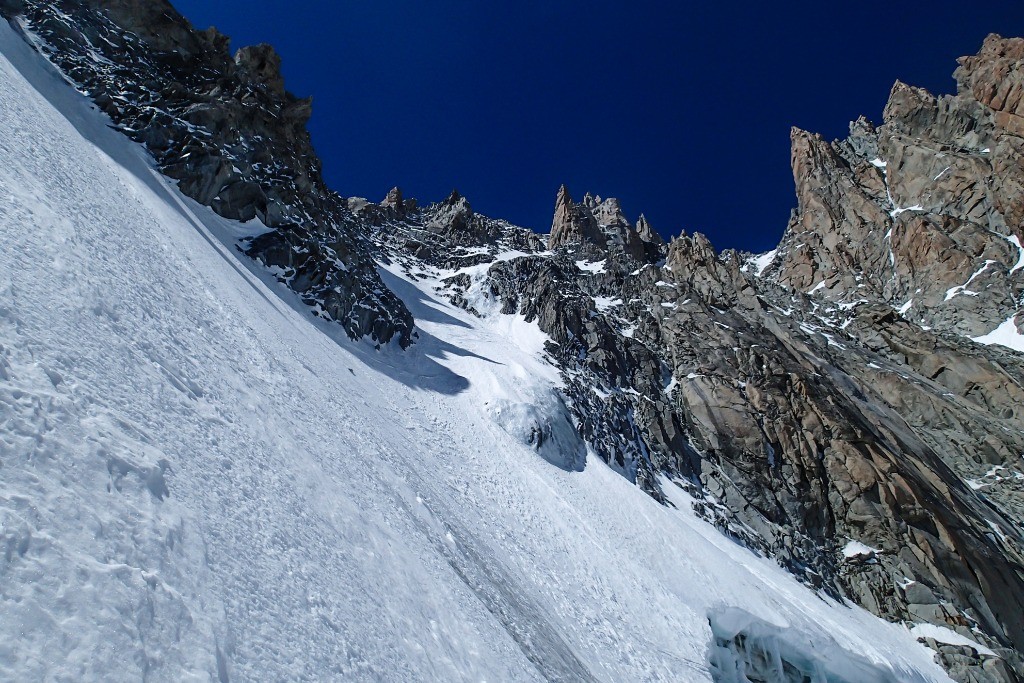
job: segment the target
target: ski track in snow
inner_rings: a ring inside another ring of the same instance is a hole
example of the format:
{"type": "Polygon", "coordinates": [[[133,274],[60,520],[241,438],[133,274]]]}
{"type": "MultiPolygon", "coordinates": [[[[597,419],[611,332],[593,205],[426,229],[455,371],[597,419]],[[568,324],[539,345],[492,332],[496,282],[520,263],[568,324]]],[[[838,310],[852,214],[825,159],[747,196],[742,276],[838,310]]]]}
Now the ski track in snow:
{"type": "Polygon", "coordinates": [[[408,352],[350,342],[231,246],[246,230],[179,196],[152,169],[142,150],[118,135],[4,24],[0,34],[0,411],[0,668],[19,680],[536,680],[707,681],[708,611],[735,606],[798,633],[825,634],[875,663],[889,662],[900,681],[948,681],[905,627],[883,623],[865,612],[818,597],[768,560],[756,557],[696,518],[678,490],[679,510],[663,508],[593,457],[582,473],[560,470],[511,437],[480,406],[500,398],[527,400],[558,377],[538,356],[535,337],[512,318],[477,320],[423,290],[409,302],[420,324],[422,341],[408,352]]]}

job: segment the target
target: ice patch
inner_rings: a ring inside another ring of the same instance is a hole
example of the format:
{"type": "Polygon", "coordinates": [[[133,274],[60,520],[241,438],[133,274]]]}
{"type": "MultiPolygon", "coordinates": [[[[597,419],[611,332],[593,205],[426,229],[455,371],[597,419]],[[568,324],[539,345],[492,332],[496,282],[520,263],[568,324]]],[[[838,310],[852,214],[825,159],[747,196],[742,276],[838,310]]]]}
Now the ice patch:
{"type": "Polygon", "coordinates": [[[867,558],[872,557],[881,551],[877,549],[855,540],[850,540],[843,549],[843,554],[846,559],[867,558]]]}
{"type": "Polygon", "coordinates": [[[617,298],[600,296],[598,297],[594,297],[595,306],[598,312],[604,313],[613,308],[623,305],[622,298],[617,298]]]}
{"type": "Polygon", "coordinates": [[[807,291],[807,294],[813,294],[822,289],[826,288],[826,283],[823,281],[821,281],[812,288],[807,291]]]}
{"type": "Polygon", "coordinates": [[[991,260],[986,260],[984,264],[980,269],[973,273],[966,283],[954,287],[947,290],[944,301],[947,302],[961,294],[965,294],[971,296],[977,296],[977,293],[967,289],[973,282],[977,278],[987,270],[989,266],[997,262],[991,260]]]}
{"type": "Polygon", "coordinates": [[[903,678],[905,671],[899,676],[887,666],[875,664],[843,647],[833,637],[805,633],[784,623],[775,623],[761,619],[739,608],[722,608],[709,615],[713,639],[709,654],[712,678],[715,683],[748,683],[753,680],[768,683],[788,683],[794,681],[809,683],[891,683],[920,680],[916,677],[903,678]]]}
{"type": "Polygon", "coordinates": [[[890,212],[890,216],[894,218],[906,212],[917,212],[925,210],[923,206],[918,204],[908,207],[896,207],[890,212]]]}
{"type": "Polygon", "coordinates": [[[1020,239],[1015,235],[1006,236],[1004,234],[1003,237],[1017,248],[1019,252],[1018,262],[1010,269],[1009,273],[1012,275],[1019,270],[1024,269],[1024,246],[1022,246],[1020,239]]]}
{"type": "Polygon", "coordinates": [[[575,264],[580,270],[594,274],[604,273],[606,266],[606,260],[603,260],[595,262],[589,262],[585,260],[575,261],[575,264]]]}
{"type": "Polygon", "coordinates": [[[519,442],[532,448],[549,462],[566,471],[583,471],[586,460],[586,447],[568,416],[568,410],[557,393],[550,389],[536,392],[525,401],[506,398],[497,398],[486,404],[485,409],[497,425],[519,442]]]}

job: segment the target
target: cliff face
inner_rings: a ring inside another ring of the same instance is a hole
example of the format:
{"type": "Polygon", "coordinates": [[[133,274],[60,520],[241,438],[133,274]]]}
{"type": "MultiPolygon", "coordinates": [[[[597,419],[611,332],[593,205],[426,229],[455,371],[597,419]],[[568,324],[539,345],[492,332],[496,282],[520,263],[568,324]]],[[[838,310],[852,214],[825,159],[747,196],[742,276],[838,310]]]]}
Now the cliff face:
{"type": "MultiPolygon", "coordinates": [[[[340,197],[325,186],[305,128],[311,104],[286,92],[275,52],[265,45],[229,53],[227,39],[215,31],[197,32],[165,2],[68,0],[46,2],[6,0],[0,7],[130,137],[148,146],[163,173],[178,180],[182,191],[230,220],[260,220],[268,230],[239,245],[352,336],[408,345],[415,337],[407,306],[379,279],[374,260],[391,261],[414,279],[429,271],[449,299],[477,315],[519,314],[548,335],[547,356],[562,375],[561,417],[568,417],[593,454],[666,505],[670,486],[687,490],[704,516],[756,551],[775,557],[805,582],[832,595],[845,597],[890,620],[946,626],[994,651],[929,642],[952,675],[962,681],[1018,681],[1024,642],[1024,355],[983,341],[1014,339],[1024,294],[1024,103],[1024,41],[989,37],[978,56],[961,59],[958,95],[944,98],[897,83],[880,126],[858,119],[847,140],[831,143],[805,131],[793,131],[792,159],[799,205],[776,252],[759,257],[717,252],[703,235],[682,235],[666,245],[642,216],[632,223],[617,200],[586,196],[579,202],[560,188],[549,239],[478,213],[458,191],[439,203],[421,205],[394,188],[381,203],[340,197]]],[[[563,453],[559,465],[572,472],[587,465],[580,453],[563,453]]],[[[538,449],[551,438],[549,423],[538,423],[533,435],[538,449]]]]}
{"type": "Polygon", "coordinates": [[[642,214],[635,225],[626,218],[618,200],[614,198],[603,200],[588,193],[580,204],[574,201],[565,185],[559,189],[556,199],[555,211],[548,242],[549,249],[568,246],[599,258],[607,251],[623,254],[637,260],[656,260],[663,255],[664,241],[651,227],[642,214]]]}
{"type": "Polygon", "coordinates": [[[792,158],[799,205],[768,274],[781,283],[803,291],[815,289],[831,300],[852,303],[864,298],[893,304],[908,319],[925,326],[972,337],[984,336],[1019,314],[1024,294],[1024,197],[1020,183],[1024,173],[1024,143],[1020,99],[1024,73],[1020,68],[1023,41],[990,36],[978,55],[961,59],[957,73],[958,95],[939,97],[900,82],[895,85],[878,128],[863,119],[851,124],[850,138],[831,144],[814,135],[794,129],[792,158]]]}

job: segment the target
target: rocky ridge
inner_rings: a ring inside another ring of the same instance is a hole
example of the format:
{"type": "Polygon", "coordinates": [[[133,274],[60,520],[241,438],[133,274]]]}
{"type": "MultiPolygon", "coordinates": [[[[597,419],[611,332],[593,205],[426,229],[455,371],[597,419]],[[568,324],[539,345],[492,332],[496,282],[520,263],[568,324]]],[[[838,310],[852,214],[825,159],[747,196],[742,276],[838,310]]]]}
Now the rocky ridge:
{"type": "Polygon", "coordinates": [[[799,204],[766,275],[783,284],[852,305],[864,300],[887,302],[917,324],[977,339],[1005,324],[1020,326],[1024,299],[1024,215],[1021,180],[1024,175],[1024,131],[1019,92],[1024,41],[989,36],[978,55],[961,59],[956,74],[958,94],[940,97],[898,81],[893,88],[879,127],[862,118],[851,124],[849,138],[829,144],[819,136],[793,129],[792,160],[799,204]]]}
{"type": "MultiPolygon", "coordinates": [[[[383,250],[405,264],[411,276],[433,266],[451,300],[476,312],[482,300],[501,313],[525,315],[551,337],[547,354],[562,371],[566,404],[578,430],[599,457],[661,501],[665,486],[682,486],[695,496],[699,508],[725,532],[777,559],[813,586],[849,598],[888,619],[945,625],[991,645],[1000,657],[944,652],[950,670],[962,680],[1017,680],[1021,589],[1021,470],[1018,453],[1024,452],[1024,426],[1018,405],[1024,394],[1024,365],[1015,355],[976,345],[955,335],[926,332],[880,302],[851,308],[746,273],[737,253],[717,254],[702,234],[673,239],[663,260],[653,263],[610,249],[596,262],[593,244],[580,239],[550,250],[507,251],[492,240],[443,251],[440,261],[403,249],[404,221],[391,219],[378,227],[383,250]]],[[[559,192],[554,223],[559,226],[564,192],[559,192]]]]}
{"type": "Polygon", "coordinates": [[[183,193],[228,219],[258,222],[263,229],[243,250],[272,269],[324,317],[339,322],[351,338],[368,337],[381,344],[394,340],[404,347],[412,342],[413,320],[406,307],[379,279],[370,249],[343,198],[326,187],[306,129],[313,102],[287,93],[280,72],[280,56],[268,45],[243,47],[231,55],[228,38],[214,29],[196,31],[166,0],[8,0],[0,8],[75,86],[91,98],[125,134],[148,148],[160,170],[175,181],[183,193]]]}
{"type": "Polygon", "coordinates": [[[834,143],[794,130],[793,161],[799,205],[777,252],[763,257],[716,251],[703,235],[682,235],[666,245],[642,216],[632,224],[617,201],[588,196],[578,203],[561,187],[549,238],[478,213],[460,193],[424,207],[393,189],[381,203],[342,198],[325,187],[305,127],[310,105],[285,91],[276,54],[266,45],[229,54],[227,40],[213,29],[199,33],[161,0],[3,0],[0,9],[128,135],[149,147],[160,168],[190,196],[228,218],[261,221],[269,229],[241,247],[273,270],[322,315],[342,323],[351,337],[412,343],[413,318],[377,275],[374,259],[395,259],[413,279],[430,272],[453,301],[480,315],[519,313],[549,335],[548,357],[562,372],[564,408],[595,454],[663,503],[668,485],[686,488],[704,515],[752,549],[775,557],[808,583],[892,620],[944,626],[982,644],[977,648],[927,642],[958,681],[1018,681],[1024,649],[1024,407],[1024,355],[971,342],[1019,313],[1024,273],[1020,158],[1022,42],[991,37],[977,56],[961,60],[959,95],[943,98],[897,83],[879,128],[862,119],[852,125],[850,139],[834,143]]]}

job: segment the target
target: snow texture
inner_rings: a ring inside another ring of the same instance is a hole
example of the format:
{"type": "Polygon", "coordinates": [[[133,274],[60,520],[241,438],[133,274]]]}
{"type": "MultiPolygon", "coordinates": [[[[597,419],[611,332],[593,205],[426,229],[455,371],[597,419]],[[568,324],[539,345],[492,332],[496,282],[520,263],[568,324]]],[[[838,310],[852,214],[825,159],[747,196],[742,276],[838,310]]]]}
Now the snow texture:
{"type": "Polygon", "coordinates": [[[767,559],[757,557],[697,518],[681,490],[670,485],[677,508],[664,507],[593,457],[583,471],[553,465],[529,443],[527,426],[544,418],[558,375],[542,358],[540,332],[515,317],[478,319],[436,297],[425,284],[385,273],[418,318],[419,342],[408,352],[348,341],[266,272],[238,255],[233,245],[254,227],[231,223],[187,200],[153,171],[142,149],[121,138],[5,24],[0,29],[0,528],[0,669],[13,680],[247,681],[272,680],[710,681],[711,612],[735,607],[810,644],[841,637],[840,649],[904,682],[949,680],[906,629],[815,594],[767,559]]]}
{"type": "Polygon", "coordinates": [[[968,646],[974,649],[981,655],[996,656],[992,650],[971,639],[956,632],[951,629],[937,625],[931,624],[919,624],[914,626],[910,629],[912,634],[916,637],[921,638],[930,638],[940,643],[961,646],[968,646]]]}
{"type": "Polygon", "coordinates": [[[756,277],[760,277],[772,264],[775,260],[779,250],[775,249],[753,257],[748,260],[741,269],[744,272],[751,272],[756,277]]]}
{"type": "Polygon", "coordinates": [[[1024,268],[1024,246],[1022,246],[1020,239],[1015,234],[1010,236],[1004,236],[1005,239],[1018,249],[1018,261],[1011,268],[1009,272],[1011,275],[1024,268]]]}
{"type": "Polygon", "coordinates": [[[1019,352],[1024,353],[1024,335],[1019,331],[1015,322],[1015,316],[1011,316],[992,331],[985,335],[979,337],[973,338],[973,341],[985,345],[1000,345],[1019,352]]]}
{"type": "Polygon", "coordinates": [[[871,557],[878,553],[878,550],[858,541],[852,540],[844,546],[843,553],[844,557],[848,559],[852,559],[864,557],[871,557]]]}
{"type": "Polygon", "coordinates": [[[606,264],[605,260],[594,262],[589,262],[585,260],[576,261],[576,267],[582,271],[594,274],[605,273],[606,264]]]}
{"type": "Polygon", "coordinates": [[[710,657],[711,663],[716,668],[716,683],[749,683],[753,681],[806,681],[810,683],[898,683],[890,671],[869,664],[845,650],[829,635],[820,635],[812,637],[790,633],[785,625],[759,619],[740,609],[730,608],[712,613],[710,620],[716,643],[710,657]]]}

